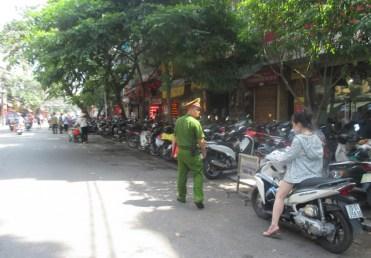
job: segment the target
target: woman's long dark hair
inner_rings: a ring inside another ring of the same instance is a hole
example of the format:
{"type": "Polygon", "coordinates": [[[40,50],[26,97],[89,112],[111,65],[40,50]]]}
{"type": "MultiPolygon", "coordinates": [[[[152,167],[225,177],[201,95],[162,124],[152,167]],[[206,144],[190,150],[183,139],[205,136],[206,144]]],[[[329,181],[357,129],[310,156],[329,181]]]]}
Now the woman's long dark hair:
{"type": "Polygon", "coordinates": [[[312,119],[312,115],[310,112],[306,111],[301,111],[303,112],[298,112],[294,113],[292,117],[292,121],[296,124],[300,122],[302,126],[308,129],[312,130],[313,128],[312,119]]]}

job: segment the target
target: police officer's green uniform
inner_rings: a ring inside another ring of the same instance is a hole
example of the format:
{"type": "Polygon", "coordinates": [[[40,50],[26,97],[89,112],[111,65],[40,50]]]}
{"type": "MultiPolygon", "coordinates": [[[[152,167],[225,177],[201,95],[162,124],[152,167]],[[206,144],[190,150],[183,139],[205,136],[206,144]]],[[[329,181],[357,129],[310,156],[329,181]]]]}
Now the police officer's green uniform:
{"type": "Polygon", "coordinates": [[[193,175],[193,198],[195,203],[203,203],[203,163],[201,154],[198,148],[193,156],[191,152],[192,147],[197,146],[198,141],[204,138],[204,134],[200,122],[188,114],[181,117],[176,121],[175,132],[176,141],[179,149],[177,157],[178,163],[178,171],[177,184],[178,200],[185,203],[187,188],[187,177],[188,171],[191,171],[193,175]]]}

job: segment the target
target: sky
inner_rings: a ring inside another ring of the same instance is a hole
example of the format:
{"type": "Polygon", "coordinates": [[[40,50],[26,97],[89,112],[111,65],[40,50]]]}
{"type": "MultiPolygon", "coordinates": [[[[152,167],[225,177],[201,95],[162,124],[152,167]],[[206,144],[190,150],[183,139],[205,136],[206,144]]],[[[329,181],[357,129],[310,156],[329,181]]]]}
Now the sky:
{"type": "MultiPolygon", "coordinates": [[[[46,0],[0,0],[0,30],[3,26],[3,25],[10,21],[14,19],[20,18],[23,10],[27,7],[35,6],[39,6],[46,3],[48,1],[46,0]]],[[[2,68],[6,66],[6,64],[3,59],[3,55],[4,54],[0,53],[0,67],[2,68]]]]}
{"type": "Polygon", "coordinates": [[[20,13],[27,7],[32,6],[36,6],[38,5],[45,4],[47,0],[0,0],[0,27],[1,27],[6,23],[12,20],[20,17],[20,13]]]}

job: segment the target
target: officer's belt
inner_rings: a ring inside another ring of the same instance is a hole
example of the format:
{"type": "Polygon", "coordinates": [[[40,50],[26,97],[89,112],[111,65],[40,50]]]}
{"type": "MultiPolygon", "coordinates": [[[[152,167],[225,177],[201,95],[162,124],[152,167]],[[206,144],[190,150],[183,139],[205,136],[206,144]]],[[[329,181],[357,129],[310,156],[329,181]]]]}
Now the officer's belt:
{"type": "MultiPolygon", "coordinates": [[[[182,150],[191,150],[192,148],[192,146],[179,146],[178,144],[178,148],[182,150]]],[[[198,150],[198,147],[197,148],[198,150]]]]}

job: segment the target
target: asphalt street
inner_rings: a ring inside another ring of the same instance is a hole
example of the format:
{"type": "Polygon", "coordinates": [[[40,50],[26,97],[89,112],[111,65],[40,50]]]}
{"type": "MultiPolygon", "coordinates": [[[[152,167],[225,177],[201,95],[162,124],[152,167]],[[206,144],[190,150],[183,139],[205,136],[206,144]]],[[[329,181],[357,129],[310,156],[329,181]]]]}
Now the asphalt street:
{"type": "Polygon", "coordinates": [[[88,144],[69,143],[66,135],[53,135],[47,128],[35,129],[20,136],[4,129],[0,130],[0,258],[137,258],[141,257],[204,258],[301,257],[371,257],[371,234],[363,234],[346,253],[340,256],[331,254],[299,233],[289,228],[284,228],[278,239],[265,238],[260,234],[268,227],[269,222],[257,218],[250,204],[244,205],[244,199],[235,194],[228,194],[236,185],[227,178],[215,181],[205,181],[206,208],[198,211],[189,195],[186,204],[181,204],[175,201],[175,184],[176,176],[175,165],[135,150],[130,149],[124,144],[115,144],[98,136],[91,136],[88,144]]]}

